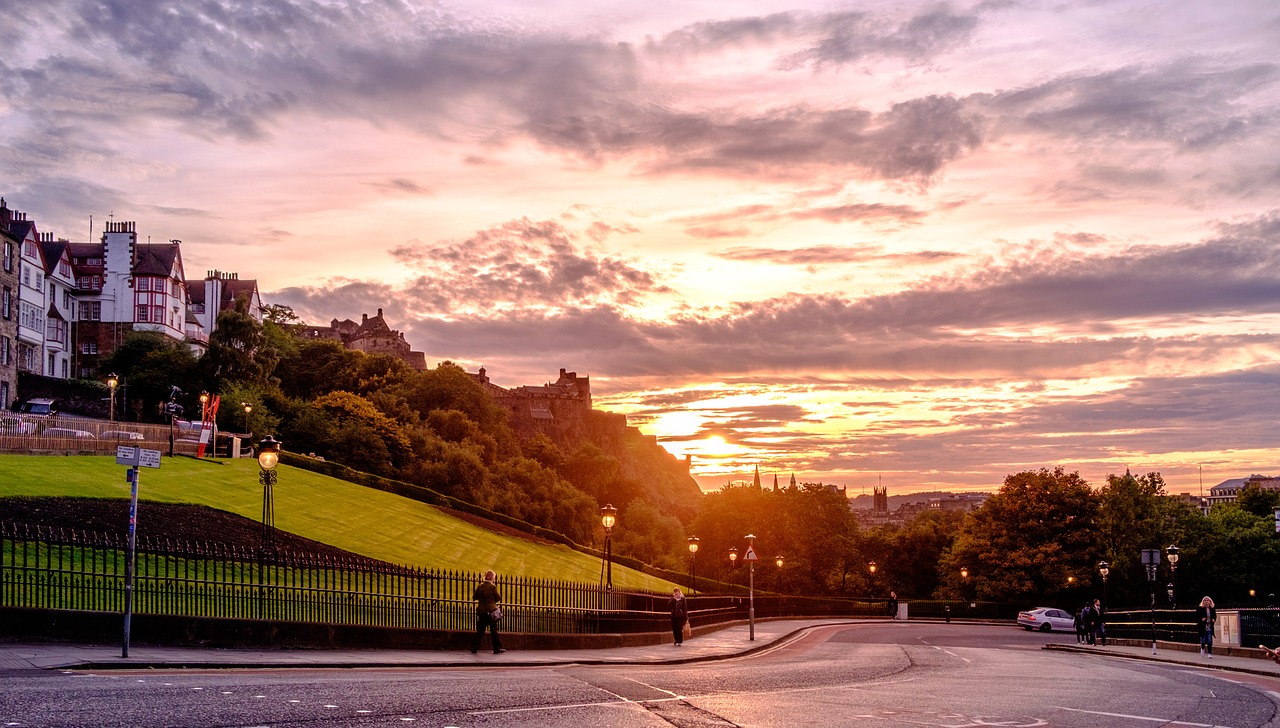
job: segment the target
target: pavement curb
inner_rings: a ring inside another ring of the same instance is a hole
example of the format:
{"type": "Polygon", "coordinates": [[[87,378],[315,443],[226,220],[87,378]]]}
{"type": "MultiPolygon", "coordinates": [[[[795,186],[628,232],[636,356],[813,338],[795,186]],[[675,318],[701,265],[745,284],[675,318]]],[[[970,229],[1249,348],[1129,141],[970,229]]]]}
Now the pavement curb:
{"type": "Polygon", "coordinates": [[[1173,657],[1119,651],[1104,647],[1051,643],[1044,646],[1042,650],[1089,654],[1176,665],[1205,669],[1236,672],[1271,677],[1277,677],[1276,670],[1252,668],[1223,662],[1211,662],[1173,657]]]}

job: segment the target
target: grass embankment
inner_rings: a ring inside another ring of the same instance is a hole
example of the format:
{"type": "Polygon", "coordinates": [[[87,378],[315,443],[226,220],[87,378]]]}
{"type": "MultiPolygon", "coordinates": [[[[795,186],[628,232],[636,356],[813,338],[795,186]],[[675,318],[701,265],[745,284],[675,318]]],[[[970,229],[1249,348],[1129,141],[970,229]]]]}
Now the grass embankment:
{"type": "MultiPolygon", "coordinates": [[[[281,465],[274,492],[276,528],[358,554],[401,565],[475,572],[491,568],[502,574],[590,583],[600,581],[601,560],[561,545],[551,545],[488,530],[449,515],[433,506],[304,470],[281,465]]],[[[140,468],[139,532],[146,528],[146,501],[204,505],[255,520],[261,519],[262,495],[256,459],[203,461],[164,457],[160,469],[140,468]]],[[[76,457],[0,455],[0,496],[25,496],[129,498],[124,466],[116,465],[113,457],[85,456],[76,457]]],[[[614,564],[613,583],[618,589],[669,591],[670,582],[614,564]]]]}

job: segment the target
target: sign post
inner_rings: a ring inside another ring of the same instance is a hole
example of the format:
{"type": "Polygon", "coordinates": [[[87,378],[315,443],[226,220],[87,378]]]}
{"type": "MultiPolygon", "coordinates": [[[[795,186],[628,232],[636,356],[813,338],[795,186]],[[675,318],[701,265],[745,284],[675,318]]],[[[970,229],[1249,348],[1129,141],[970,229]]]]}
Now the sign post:
{"type": "Polygon", "coordinates": [[[139,466],[156,468],[160,466],[161,452],[126,446],[117,446],[116,464],[128,466],[125,477],[131,486],[124,593],[124,612],[122,658],[128,658],[133,607],[133,589],[136,548],[136,535],[139,476],[139,466]]]}

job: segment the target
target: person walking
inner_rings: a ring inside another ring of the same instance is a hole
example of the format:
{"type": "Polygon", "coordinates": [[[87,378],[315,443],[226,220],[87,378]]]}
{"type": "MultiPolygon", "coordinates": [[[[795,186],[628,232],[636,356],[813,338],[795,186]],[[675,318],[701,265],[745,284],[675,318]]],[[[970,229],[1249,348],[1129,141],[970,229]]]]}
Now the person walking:
{"type": "Polygon", "coordinates": [[[673,636],[675,646],[682,646],[685,626],[688,621],[688,603],[680,589],[676,586],[673,590],[672,596],[669,601],[669,606],[673,636]]]}
{"type": "Polygon", "coordinates": [[[891,590],[887,604],[889,615],[892,619],[897,619],[898,611],[898,598],[895,590],[891,590]]]}
{"type": "Polygon", "coordinates": [[[1086,642],[1085,636],[1087,628],[1086,622],[1088,606],[1086,605],[1076,611],[1074,617],[1074,625],[1076,632],[1077,643],[1082,644],[1086,642]]]}
{"type": "Polygon", "coordinates": [[[471,646],[471,654],[477,654],[486,628],[490,630],[492,645],[494,654],[500,654],[506,651],[502,647],[498,632],[498,620],[502,617],[498,605],[502,601],[495,583],[496,575],[494,571],[488,570],[484,575],[482,583],[477,586],[472,597],[477,602],[476,611],[476,629],[471,646]]]}
{"type": "Polygon", "coordinates": [[[1208,596],[1204,596],[1196,610],[1197,626],[1200,644],[1200,655],[1207,655],[1207,659],[1212,659],[1212,652],[1214,629],[1216,618],[1216,610],[1213,600],[1208,596]]]}
{"type": "Polygon", "coordinates": [[[1096,644],[1106,645],[1105,619],[1104,611],[1101,604],[1100,599],[1095,599],[1092,604],[1092,621],[1091,630],[1096,644]]]}

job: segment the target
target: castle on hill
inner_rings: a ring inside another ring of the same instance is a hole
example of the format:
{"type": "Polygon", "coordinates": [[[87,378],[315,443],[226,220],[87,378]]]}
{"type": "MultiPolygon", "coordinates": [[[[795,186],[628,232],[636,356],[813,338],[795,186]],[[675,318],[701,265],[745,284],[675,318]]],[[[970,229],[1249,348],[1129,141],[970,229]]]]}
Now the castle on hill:
{"type": "Polygon", "coordinates": [[[398,358],[416,370],[423,371],[427,369],[425,353],[412,350],[403,333],[393,329],[386,323],[382,308],[378,308],[376,314],[372,317],[362,313],[362,321],[358,324],[349,319],[340,321],[334,317],[328,326],[295,325],[295,330],[302,338],[335,340],[341,343],[345,348],[370,354],[384,354],[398,358]]]}

